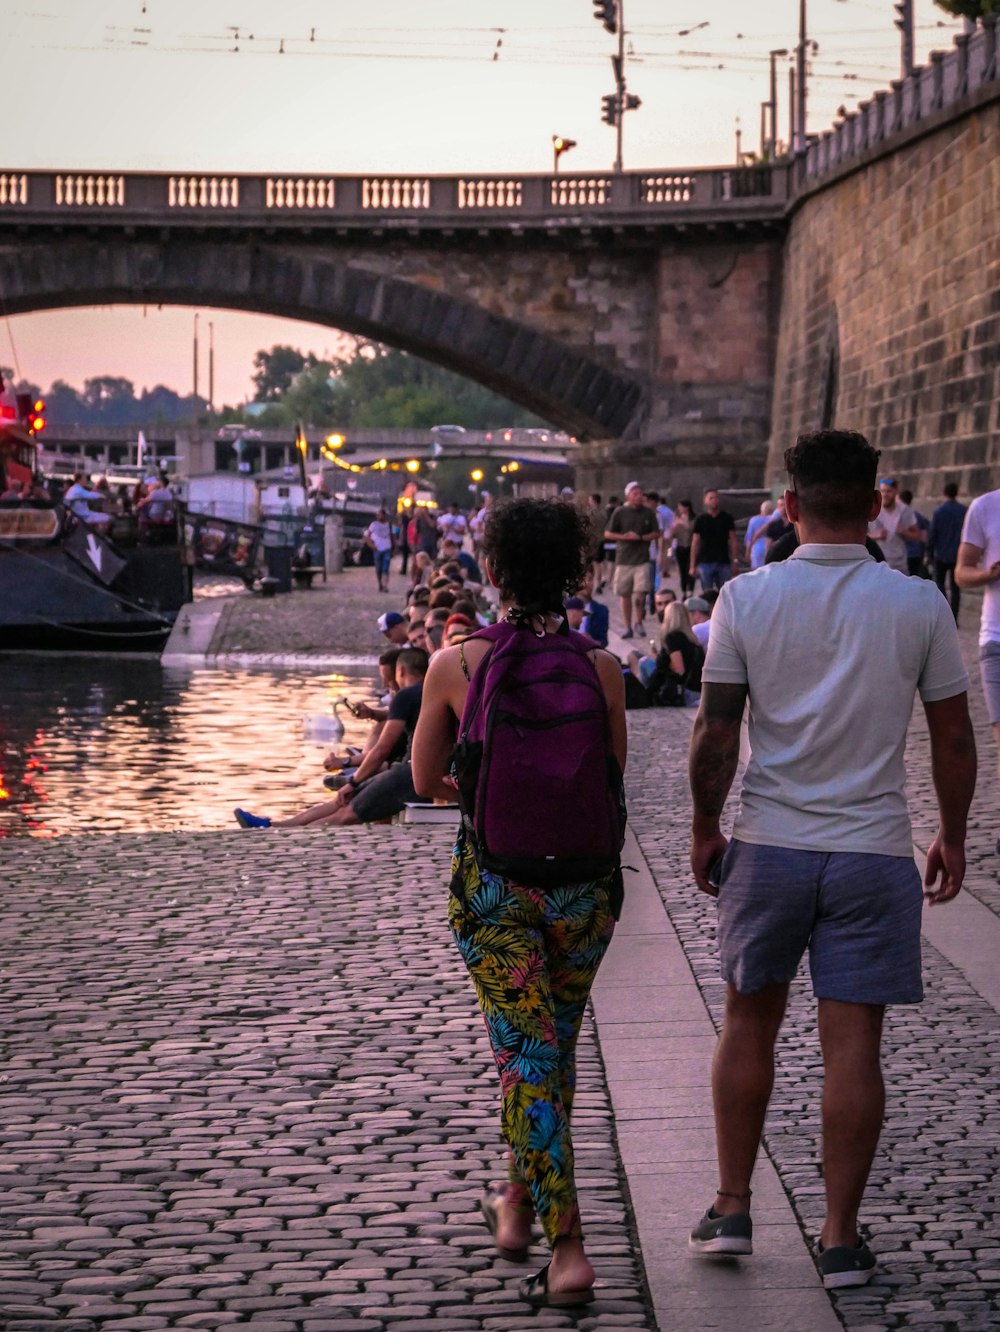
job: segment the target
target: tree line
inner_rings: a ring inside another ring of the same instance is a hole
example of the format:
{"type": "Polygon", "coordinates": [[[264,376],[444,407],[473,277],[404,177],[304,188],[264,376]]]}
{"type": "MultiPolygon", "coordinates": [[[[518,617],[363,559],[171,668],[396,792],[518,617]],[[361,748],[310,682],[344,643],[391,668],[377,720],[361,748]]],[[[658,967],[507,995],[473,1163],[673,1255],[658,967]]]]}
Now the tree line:
{"type": "Polygon", "coordinates": [[[348,355],[327,360],[282,344],[256,352],[253,361],[254,394],[251,402],[210,410],[207,400],[160,385],[137,393],[131,379],[105,375],[88,378],[78,390],[60,378],[47,391],[27,380],[20,380],[7,368],[0,368],[6,385],[45,400],[47,421],[53,425],[156,427],[197,423],[210,427],[225,423],[243,423],[260,427],[313,426],[332,430],[359,427],[426,429],[445,422],[473,429],[544,425],[539,418],[469,380],[402,351],[358,337],[348,355]]]}

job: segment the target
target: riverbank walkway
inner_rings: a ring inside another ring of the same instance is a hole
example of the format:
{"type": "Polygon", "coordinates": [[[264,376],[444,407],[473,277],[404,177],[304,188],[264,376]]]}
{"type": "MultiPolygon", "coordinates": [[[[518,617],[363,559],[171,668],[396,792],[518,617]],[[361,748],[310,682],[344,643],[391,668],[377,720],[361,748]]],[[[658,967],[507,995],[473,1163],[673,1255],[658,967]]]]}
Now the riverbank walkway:
{"type": "MultiPolygon", "coordinates": [[[[528,1310],[515,1295],[519,1277],[546,1261],[538,1242],[528,1270],[496,1259],[475,1204],[484,1187],[503,1173],[494,1072],[472,992],[445,928],[448,827],[385,827],[342,833],[212,831],[5,841],[0,871],[5,907],[0,926],[0,1327],[6,1332],[124,1332],[252,1327],[257,1332],[507,1332],[543,1328],[824,1332],[917,1328],[945,1332],[1000,1328],[1000,1032],[1000,900],[996,763],[976,679],[972,693],[982,760],[965,893],[926,916],[924,1005],[890,1010],[886,1028],[887,1122],[863,1214],[881,1265],[871,1286],[834,1295],[822,1291],[809,1250],[823,1206],[818,1143],[819,1059],[809,990],[799,981],[780,1043],[778,1079],[754,1185],[755,1253],[751,1259],[709,1264],[688,1254],[685,1238],[716,1186],[708,1077],[720,1006],[712,904],[695,891],[687,865],[686,751],[693,713],[670,710],[630,714],[630,835],[626,908],[583,1031],[575,1127],[584,1218],[599,1280],[597,1303],[582,1313],[528,1310]]],[[[934,823],[926,732],[918,709],[908,761],[916,846],[926,848],[934,823]]],[[[975,635],[962,631],[971,665],[975,635]]]]}

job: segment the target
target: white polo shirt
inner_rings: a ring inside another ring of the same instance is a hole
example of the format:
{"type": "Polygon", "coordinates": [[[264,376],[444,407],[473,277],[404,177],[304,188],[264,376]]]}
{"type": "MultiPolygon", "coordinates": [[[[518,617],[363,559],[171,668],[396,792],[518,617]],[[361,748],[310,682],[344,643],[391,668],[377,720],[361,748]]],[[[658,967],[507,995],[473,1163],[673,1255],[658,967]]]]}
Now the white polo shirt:
{"type": "Polygon", "coordinates": [[[949,605],[932,581],[909,578],[872,559],[862,545],[800,545],[788,561],[771,564],[725,583],[714,611],[703,683],[748,683],[751,758],[744,776],[733,835],[745,842],[825,852],[851,851],[900,856],[913,854],[905,787],[904,748],[916,693],[928,703],[966,692],[969,683],[949,605]]]}
{"type": "MultiPolygon", "coordinates": [[[[1000,561],[1000,490],[995,490],[978,497],[971,502],[965,517],[961,541],[979,547],[984,552],[980,567],[987,568],[1000,561]]],[[[991,642],[1000,641],[1000,581],[984,585],[979,641],[981,645],[991,642]]]]}

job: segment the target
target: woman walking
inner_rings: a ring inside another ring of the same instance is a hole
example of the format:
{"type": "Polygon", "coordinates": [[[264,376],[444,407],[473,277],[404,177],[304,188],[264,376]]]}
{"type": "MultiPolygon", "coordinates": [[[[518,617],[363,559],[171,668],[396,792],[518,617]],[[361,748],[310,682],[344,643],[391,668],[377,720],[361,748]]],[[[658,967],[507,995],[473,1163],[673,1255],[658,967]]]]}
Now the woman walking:
{"type": "Polygon", "coordinates": [[[668,535],[675,545],[680,585],[680,596],[682,600],[695,592],[695,580],[690,568],[690,556],[694,519],[693,504],[687,500],[680,500],[677,505],[674,522],[668,535]]]}
{"type": "Polygon", "coordinates": [[[567,627],[562,603],[582,582],[592,538],[587,520],[572,504],[520,499],[491,509],[483,531],[483,548],[488,576],[501,595],[498,624],[436,654],[428,671],[412,753],[414,785],[427,798],[460,795],[464,817],[452,864],[449,923],[476,990],[501,1081],[501,1125],[509,1149],[507,1186],[485,1197],[480,1205],[501,1257],[526,1261],[536,1214],[551,1248],[551,1260],[536,1276],[521,1283],[520,1295],[532,1305],[575,1306],[592,1301],[594,1272],[585,1252],[575,1181],[570,1116],[575,1085],[575,1049],[586,1002],[621,908],[619,856],[624,824],[620,777],[627,753],[621,666],[611,655],[567,627]],[[570,822],[570,856],[553,855],[562,834],[559,819],[570,822]],[[560,764],[567,752],[577,755],[566,776],[560,764]],[[574,744],[561,728],[578,726],[574,744]],[[519,707],[515,725],[503,725],[519,707]]]}

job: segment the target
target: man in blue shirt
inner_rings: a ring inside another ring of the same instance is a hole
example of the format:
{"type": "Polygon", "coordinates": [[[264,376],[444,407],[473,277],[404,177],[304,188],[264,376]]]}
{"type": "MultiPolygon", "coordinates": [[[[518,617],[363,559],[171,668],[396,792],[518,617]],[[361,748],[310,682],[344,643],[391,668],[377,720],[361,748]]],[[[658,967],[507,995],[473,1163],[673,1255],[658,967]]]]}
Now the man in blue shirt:
{"type": "Polygon", "coordinates": [[[957,625],[961,594],[954,575],[964,520],[967,510],[965,506],[957,501],[958,485],[951,481],[944,486],[945,502],[936,509],[931,517],[927,539],[928,556],[933,562],[934,576],[938,587],[944,595],[946,579],[950,582],[949,599],[951,609],[957,625]]]}

